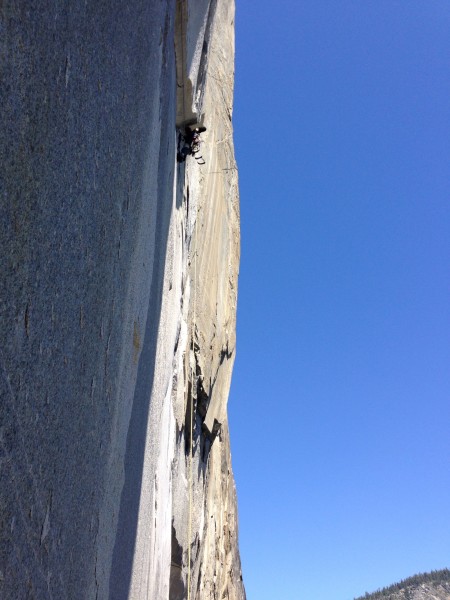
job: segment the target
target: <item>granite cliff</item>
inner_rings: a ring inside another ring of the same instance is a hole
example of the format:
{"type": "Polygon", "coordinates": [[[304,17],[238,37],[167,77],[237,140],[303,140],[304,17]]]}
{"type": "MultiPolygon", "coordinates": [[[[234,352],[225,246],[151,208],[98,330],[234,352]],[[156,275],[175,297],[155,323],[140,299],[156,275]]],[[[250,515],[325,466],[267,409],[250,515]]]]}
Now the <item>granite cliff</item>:
{"type": "Polygon", "coordinates": [[[231,465],[226,406],[235,352],[235,329],[239,244],[239,212],[237,175],[232,142],[232,111],[234,44],[234,4],[232,0],[191,0],[70,2],[5,0],[0,6],[1,130],[0,226],[2,262],[0,293],[1,344],[0,355],[0,599],[39,599],[245,599],[237,542],[236,498],[231,465]],[[188,126],[205,126],[200,153],[176,162],[188,126]]]}

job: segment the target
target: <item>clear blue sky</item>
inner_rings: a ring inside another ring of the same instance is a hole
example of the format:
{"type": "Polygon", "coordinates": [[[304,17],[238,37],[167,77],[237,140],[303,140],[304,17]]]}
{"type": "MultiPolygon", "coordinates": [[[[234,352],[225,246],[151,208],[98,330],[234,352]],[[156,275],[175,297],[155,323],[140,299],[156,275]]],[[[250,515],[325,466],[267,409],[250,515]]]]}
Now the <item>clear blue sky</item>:
{"type": "Polygon", "coordinates": [[[418,572],[450,566],[450,4],[449,0],[259,0],[236,0],[236,75],[234,128],[240,177],[242,254],[238,307],[238,347],[230,400],[233,466],[238,488],[241,556],[248,600],[347,600],[418,572]]]}

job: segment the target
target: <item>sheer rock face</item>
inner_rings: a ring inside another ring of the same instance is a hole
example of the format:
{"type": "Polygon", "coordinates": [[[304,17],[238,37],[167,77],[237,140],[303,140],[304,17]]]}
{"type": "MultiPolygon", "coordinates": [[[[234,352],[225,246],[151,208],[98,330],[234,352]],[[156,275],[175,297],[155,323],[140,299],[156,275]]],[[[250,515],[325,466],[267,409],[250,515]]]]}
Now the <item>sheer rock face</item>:
{"type": "Polygon", "coordinates": [[[231,0],[95,2],[45,3],[5,0],[0,7],[1,128],[0,231],[2,262],[0,289],[1,348],[0,353],[0,597],[5,600],[26,598],[185,599],[189,583],[191,599],[245,598],[238,556],[236,502],[230,457],[226,405],[235,351],[235,321],[239,242],[239,207],[231,128],[234,44],[234,6],[231,0]],[[177,164],[176,152],[186,121],[203,123],[202,166],[192,156],[177,164]]]}

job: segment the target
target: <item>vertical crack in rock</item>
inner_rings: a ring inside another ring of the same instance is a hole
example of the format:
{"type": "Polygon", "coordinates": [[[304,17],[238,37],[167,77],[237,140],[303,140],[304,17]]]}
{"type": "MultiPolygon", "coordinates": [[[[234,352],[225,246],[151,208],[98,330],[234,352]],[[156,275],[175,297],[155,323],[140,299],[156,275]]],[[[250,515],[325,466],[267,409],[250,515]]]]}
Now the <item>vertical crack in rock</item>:
{"type": "MultiPolygon", "coordinates": [[[[200,166],[189,158],[178,166],[178,175],[184,179],[186,252],[190,259],[186,265],[189,287],[189,310],[185,317],[187,332],[195,331],[195,341],[187,336],[183,371],[185,376],[184,419],[178,427],[184,432],[185,444],[182,455],[176,446],[173,470],[173,517],[185,555],[188,544],[199,539],[191,572],[193,598],[208,599],[227,597],[234,599],[245,599],[237,543],[237,516],[234,484],[231,470],[226,406],[234,357],[237,276],[239,260],[239,215],[237,181],[232,141],[231,113],[232,109],[234,40],[233,35],[234,7],[231,2],[205,2],[198,3],[206,8],[201,19],[187,2],[189,19],[179,28],[186,32],[187,46],[177,53],[177,65],[180,57],[188,62],[179,67],[177,73],[188,73],[188,79],[183,88],[178,87],[179,94],[177,124],[181,130],[187,124],[199,123],[206,127],[202,150],[206,165],[200,166]],[[183,473],[188,481],[190,439],[188,425],[193,422],[193,455],[194,469],[198,476],[192,484],[194,501],[192,533],[186,530],[187,511],[180,499],[189,493],[180,483],[183,473]]],[[[187,577],[187,563],[183,569],[187,577]]]]}
{"type": "Polygon", "coordinates": [[[169,600],[184,600],[185,596],[185,585],[183,579],[183,574],[182,570],[183,566],[183,550],[177,539],[175,529],[172,523],[171,559],[170,572],[170,577],[169,600]]]}

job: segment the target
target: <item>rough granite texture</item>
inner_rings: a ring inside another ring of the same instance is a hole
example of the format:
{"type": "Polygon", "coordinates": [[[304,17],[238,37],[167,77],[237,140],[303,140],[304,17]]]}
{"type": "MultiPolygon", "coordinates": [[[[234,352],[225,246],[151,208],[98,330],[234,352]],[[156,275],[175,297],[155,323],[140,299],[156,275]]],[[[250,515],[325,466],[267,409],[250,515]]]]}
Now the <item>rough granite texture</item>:
{"type": "Polygon", "coordinates": [[[191,599],[245,599],[238,552],[236,502],[230,456],[226,406],[235,351],[235,322],[239,243],[239,207],[231,123],[234,47],[234,4],[232,0],[109,0],[58,2],[4,0],[0,5],[0,249],[2,255],[0,277],[0,596],[1,600],[44,599],[179,599],[187,597],[188,551],[191,547],[191,599]],[[202,167],[190,156],[185,163],[176,163],[177,139],[186,119],[205,123],[202,167]],[[190,477],[190,418],[193,422],[192,483],[190,477]],[[192,528],[188,528],[190,496],[192,501],[192,528]]]}

